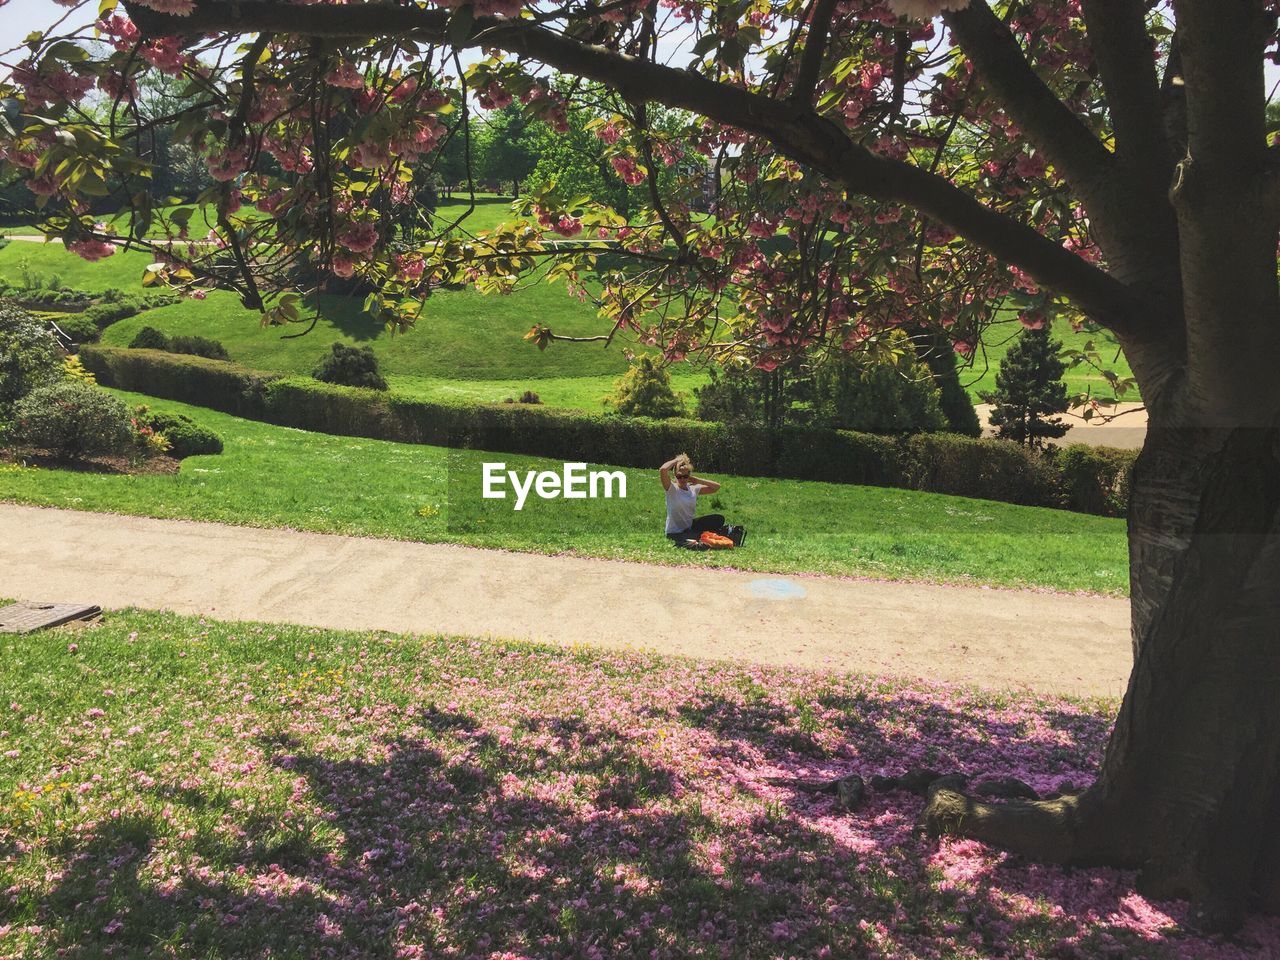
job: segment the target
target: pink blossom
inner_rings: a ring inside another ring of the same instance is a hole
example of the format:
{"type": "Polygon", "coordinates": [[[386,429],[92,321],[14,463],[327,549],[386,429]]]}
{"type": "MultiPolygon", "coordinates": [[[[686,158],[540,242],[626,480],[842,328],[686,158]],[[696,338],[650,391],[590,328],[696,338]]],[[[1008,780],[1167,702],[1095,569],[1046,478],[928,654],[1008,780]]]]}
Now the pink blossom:
{"type": "Polygon", "coordinates": [[[491,81],[476,91],[477,99],[480,105],[486,109],[501,109],[513,103],[513,96],[497,81],[491,81]]]}
{"type": "Polygon", "coordinates": [[[344,89],[359,90],[365,88],[365,79],[354,64],[349,61],[344,61],[325,75],[325,81],[331,86],[344,89]]]}
{"type": "Polygon", "coordinates": [[[115,246],[105,241],[90,237],[73,241],[66,245],[67,249],[89,262],[95,262],[115,254],[115,246]]]}
{"type": "Polygon", "coordinates": [[[637,164],[634,158],[626,155],[621,155],[611,158],[611,164],[615,171],[627,185],[637,185],[643,182],[647,174],[644,167],[637,164]]]}
{"type": "Polygon", "coordinates": [[[219,182],[228,182],[233,180],[248,169],[249,158],[247,149],[243,147],[237,148],[228,148],[210,153],[205,157],[205,163],[211,177],[219,182]]]}
{"type": "Polygon", "coordinates": [[[335,275],[341,278],[349,278],[353,276],[355,271],[355,261],[348,256],[342,253],[338,253],[334,255],[331,263],[331,267],[335,275]]]}
{"type": "Polygon", "coordinates": [[[161,37],[143,44],[139,51],[142,58],[163,73],[173,76],[180,75],[188,59],[181,49],[181,40],[176,37],[161,37]]]}
{"type": "Polygon", "coordinates": [[[378,231],[373,223],[364,221],[349,224],[337,236],[338,243],[353,253],[366,253],[370,251],[376,246],[378,239],[378,231]]]}
{"type": "Polygon", "coordinates": [[[574,237],[581,233],[583,229],[583,223],[580,218],[571,216],[567,214],[562,214],[553,226],[554,231],[564,237],[574,237]]]}
{"type": "Polygon", "coordinates": [[[598,138],[607,144],[612,145],[617,143],[621,135],[621,128],[619,124],[614,121],[610,121],[597,129],[596,134],[598,138]]]}

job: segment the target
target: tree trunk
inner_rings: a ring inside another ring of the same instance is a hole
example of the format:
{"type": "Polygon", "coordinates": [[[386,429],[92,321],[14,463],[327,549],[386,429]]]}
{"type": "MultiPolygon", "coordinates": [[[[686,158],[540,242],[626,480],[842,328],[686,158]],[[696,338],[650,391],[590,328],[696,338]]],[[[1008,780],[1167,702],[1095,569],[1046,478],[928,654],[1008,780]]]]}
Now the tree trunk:
{"type": "Polygon", "coordinates": [[[1206,929],[1231,929],[1251,906],[1280,909],[1280,837],[1273,827],[1280,810],[1280,429],[1272,425],[1228,430],[1153,426],[1135,474],[1130,513],[1135,667],[1096,783],[1079,797],[1037,802],[982,803],[945,789],[935,794],[922,815],[922,827],[931,834],[956,833],[1034,857],[1067,863],[1138,868],[1141,890],[1154,896],[1191,898],[1197,924],[1206,929]]]}

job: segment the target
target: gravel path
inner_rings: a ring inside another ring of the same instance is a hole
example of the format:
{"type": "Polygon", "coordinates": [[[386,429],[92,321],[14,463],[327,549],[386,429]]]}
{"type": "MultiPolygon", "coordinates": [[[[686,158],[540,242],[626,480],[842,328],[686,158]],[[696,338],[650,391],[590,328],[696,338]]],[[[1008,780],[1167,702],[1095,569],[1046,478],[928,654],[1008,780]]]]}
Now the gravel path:
{"type": "Polygon", "coordinates": [[[1131,666],[1127,600],[1051,593],[674,567],[435,545],[0,504],[0,596],[28,600],[93,603],[109,608],[131,605],[225,618],[299,623],[330,628],[495,636],[576,645],[646,649],[673,654],[968,682],[1004,689],[1024,687],[1048,693],[1120,695],[1131,666]]]}

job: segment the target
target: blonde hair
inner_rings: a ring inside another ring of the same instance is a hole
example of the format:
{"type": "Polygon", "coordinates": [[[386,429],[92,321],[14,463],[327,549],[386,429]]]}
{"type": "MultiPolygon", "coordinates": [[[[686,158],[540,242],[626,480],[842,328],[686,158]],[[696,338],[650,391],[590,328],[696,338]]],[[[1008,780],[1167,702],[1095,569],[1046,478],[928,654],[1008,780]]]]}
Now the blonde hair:
{"type": "Polygon", "coordinates": [[[693,470],[693,465],[691,460],[687,454],[682,452],[675,458],[674,467],[675,474],[679,475],[682,467],[686,467],[691,474],[693,470]]]}

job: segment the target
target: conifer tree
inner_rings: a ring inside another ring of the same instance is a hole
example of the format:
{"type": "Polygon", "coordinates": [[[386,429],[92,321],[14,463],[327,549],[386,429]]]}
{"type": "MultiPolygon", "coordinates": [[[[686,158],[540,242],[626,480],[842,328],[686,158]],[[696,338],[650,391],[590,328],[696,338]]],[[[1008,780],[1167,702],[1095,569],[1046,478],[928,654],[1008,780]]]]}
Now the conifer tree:
{"type": "Polygon", "coordinates": [[[666,369],[652,356],[645,355],[640,357],[618,381],[615,394],[607,400],[616,413],[627,416],[640,416],[662,419],[683,416],[685,412],[684,402],[672,387],[670,377],[666,369]]]}
{"type": "Polygon", "coordinates": [[[1060,345],[1051,339],[1046,328],[1024,330],[1001,362],[996,378],[996,391],[982,395],[985,401],[994,405],[990,418],[991,425],[997,428],[998,436],[1038,449],[1043,446],[1045,440],[1062,437],[1071,428],[1054,415],[1067,411],[1067,388],[1061,378],[1066,366],[1059,355],[1060,345]]]}

